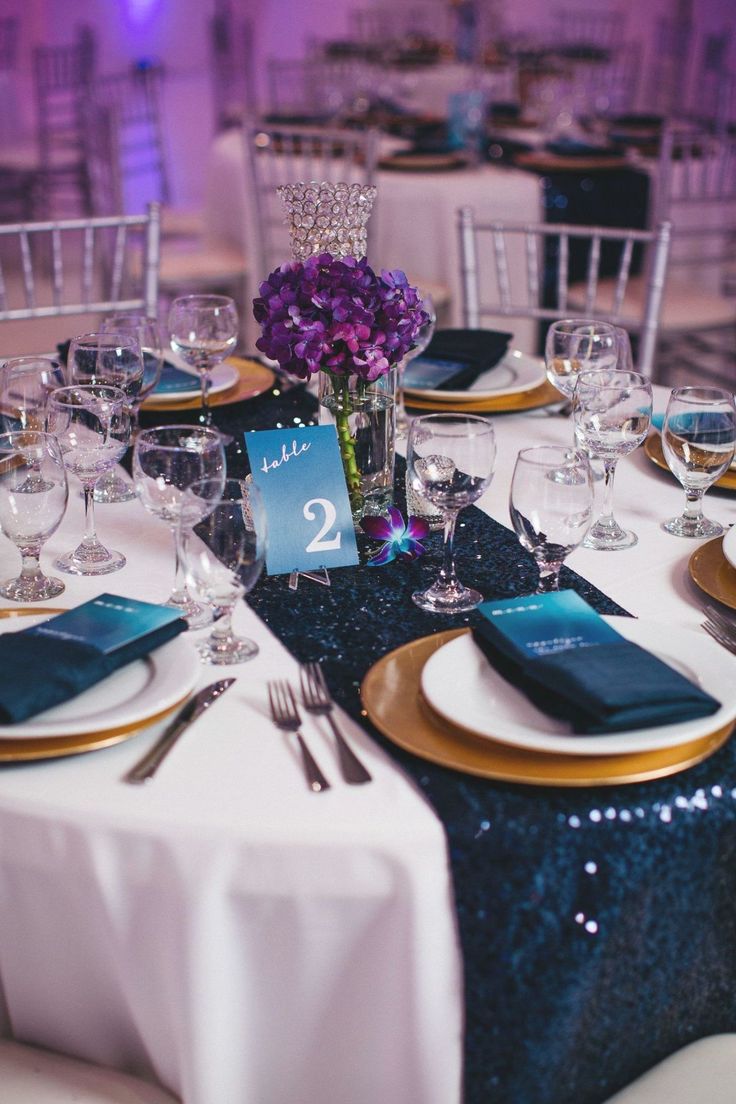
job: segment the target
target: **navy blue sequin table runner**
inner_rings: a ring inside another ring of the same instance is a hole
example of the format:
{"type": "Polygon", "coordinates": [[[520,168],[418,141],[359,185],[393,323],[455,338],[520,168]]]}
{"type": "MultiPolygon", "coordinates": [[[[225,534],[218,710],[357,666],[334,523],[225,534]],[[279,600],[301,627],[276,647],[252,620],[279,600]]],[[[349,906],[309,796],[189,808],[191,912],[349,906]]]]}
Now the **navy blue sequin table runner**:
{"type": "MultiPolygon", "coordinates": [[[[249,599],[251,606],[300,661],[322,660],[336,699],[415,780],[442,821],[448,841],[465,973],[464,1104],[600,1104],[650,1066],[695,1038],[736,1029],[736,773],[733,741],[705,762],[681,774],[655,782],[609,788],[560,789],[515,786],[467,776],[415,758],[385,740],[362,717],[358,686],[374,661],[405,642],[471,620],[424,614],[410,602],[411,591],[435,575],[442,537],[434,535],[424,562],[334,570],[329,589],[302,580],[296,593],[288,590],[286,577],[262,578],[249,599]]],[[[536,570],[510,531],[472,507],[461,514],[457,540],[458,574],[493,599],[528,592],[535,586],[536,570]]],[[[246,473],[242,431],[311,421],[315,404],[301,388],[214,410],[218,425],[236,438],[227,451],[230,474],[246,473]]],[[[601,613],[624,612],[582,578],[563,568],[562,585],[576,589],[601,613]]],[[[398,478],[397,502],[404,507],[398,478]]]]}

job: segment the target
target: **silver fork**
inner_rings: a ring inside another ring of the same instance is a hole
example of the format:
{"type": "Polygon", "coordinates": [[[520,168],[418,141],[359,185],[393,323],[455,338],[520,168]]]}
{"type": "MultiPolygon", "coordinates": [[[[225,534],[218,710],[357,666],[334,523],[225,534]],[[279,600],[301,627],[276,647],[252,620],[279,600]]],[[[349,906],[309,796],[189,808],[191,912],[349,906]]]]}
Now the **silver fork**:
{"type": "Polygon", "coordinates": [[[303,664],[300,670],[300,685],[304,707],[309,713],[326,716],[335,738],[340,765],[345,781],[351,784],[362,784],[372,780],[372,776],[355,754],[340,731],[332,715],[334,704],[322,670],[318,663],[303,664]]]}
{"type": "Polygon", "coordinates": [[[314,792],[321,792],[330,788],[329,784],[311,753],[300,731],[300,718],[294,694],[289,684],[282,680],[268,682],[269,705],[274,724],[281,730],[295,733],[300,748],[305,773],[309,787],[314,792]]]}
{"type": "Polygon", "coordinates": [[[707,604],[703,607],[703,611],[707,619],[714,625],[720,628],[724,634],[736,641],[736,621],[713,606],[707,604]]]}
{"type": "Polygon", "coordinates": [[[736,655],[736,638],[728,633],[724,632],[720,625],[715,624],[713,621],[707,619],[701,625],[709,635],[730,652],[736,655]]]}

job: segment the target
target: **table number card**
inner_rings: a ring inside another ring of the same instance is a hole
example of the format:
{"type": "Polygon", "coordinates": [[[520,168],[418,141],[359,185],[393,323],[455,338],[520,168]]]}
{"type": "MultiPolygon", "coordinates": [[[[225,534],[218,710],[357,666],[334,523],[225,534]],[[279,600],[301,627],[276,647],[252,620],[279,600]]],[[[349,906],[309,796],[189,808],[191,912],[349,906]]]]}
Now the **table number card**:
{"type": "Polygon", "coordinates": [[[272,575],[359,564],[359,559],[351,510],[334,426],[327,425],[251,432],[244,435],[253,479],[262,495],[268,522],[267,572],[272,575]]]}

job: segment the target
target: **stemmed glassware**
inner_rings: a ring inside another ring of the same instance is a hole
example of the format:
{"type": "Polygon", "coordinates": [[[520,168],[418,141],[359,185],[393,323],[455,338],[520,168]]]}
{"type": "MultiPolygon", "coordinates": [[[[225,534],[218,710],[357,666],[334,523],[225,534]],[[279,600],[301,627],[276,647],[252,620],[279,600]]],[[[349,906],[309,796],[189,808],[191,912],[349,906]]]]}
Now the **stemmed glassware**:
{"type": "MultiPolygon", "coordinates": [[[[182,547],[185,576],[191,593],[221,613],[209,637],[197,644],[198,651],[205,662],[220,665],[243,662],[258,654],[258,645],[252,640],[236,635],[232,628],[232,616],[236,603],[253,588],[262,570],[266,548],[266,516],[259,490],[252,482],[229,479],[225,482],[222,497],[206,518],[196,525],[194,531],[182,547]]],[[[197,482],[189,490],[199,501],[203,496],[203,487],[197,482]]]]}
{"type": "Polygon", "coordinates": [[[601,513],[589,531],[583,543],[587,547],[599,550],[619,550],[634,546],[638,539],[635,533],[623,529],[613,516],[613,489],[616,466],[620,458],[637,448],[647,436],[652,416],[652,389],[650,381],[641,374],[627,370],[606,368],[586,371],[579,374],[573,396],[573,412],[576,440],[591,458],[602,460],[604,470],[604,501],[601,513]]]}
{"type": "Polygon", "coordinates": [[[537,594],[559,589],[559,573],[564,560],[583,540],[591,523],[593,508],[593,486],[588,458],[583,451],[557,446],[539,446],[522,449],[518,454],[511,481],[509,508],[512,524],[522,546],[533,555],[540,572],[537,594]]]}
{"type": "MultiPolygon", "coordinates": [[[[101,384],[120,388],[123,392],[129,407],[132,425],[143,382],[144,374],[143,359],[138,335],[130,330],[90,332],[78,336],[71,340],[67,360],[67,369],[71,383],[80,385],[101,384]]],[[[111,469],[97,482],[94,501],[108,503],[129,501],[135,498],[135,491],[130,483],[111,469]]]]}
{"type": "Polygon", "coordinates": [[[68,482],[60,445],[55,437],[44,432],[26,429],[0,434],[0,529],[19,549],[22,559],[21,575],[0,584],[0,596],[14,601],[31,602],[51,599],[65,590],[65,584],[57,578],[44,576],[39,564],[41,547],[57,529],[64,515],[68,499],[68,482]]]}
{"type": "Polygon", "coordinates": [[[480,497],[491,482],[496,451],[493,423],[482,417],[473,415],[442,413],[417,417],[411,424],[407,449],[407,463],[412,487],[442,512],[444,519],[444,548],[443,563],[436,581],[426,590],[413,592],[412,599],[419,607],[429,612],[456,613],[473,609],[484,598],[478,591],[464,586],[457,577],[454,563],[453,548],[456,523],[459,511],[480,497]]]}
{"type": "Polygon", "coordinates": [[[663,452],[671,470],[686,491],[686,505],[682,514],[663,523],[663,528],[674,535],[694,538],[715,537],[723,532],[722,525],[703,517],[702,499],[707,489],[723,475],[733,460],[736,441],[736,412],[733,393],[722,389],[703,387],[683,387],[672,390],[668,403],[662,429],[663,452]]]}
{"type": "Polygon", "coordinates": [[[422,306],[428,316],[428,321],[420,330],[415,340],[415,344],[398,365],[397,381],[396,430],[398,434],[403,435],[408,434],[409,420],[406,411],[403,384],[404,372],[409,362],[424,352],[431,340],[436,326],[436,312],[431,296],[424,296],[422,306]]]}
{"type": "Polygon", "coordinates": [[[141,430],[133,448],[133,478],[138,496],[147,510],[167,523],[172,533],[175,549],[174,586],[166,603],[180,610],[191,628],[202,627],[212,621],[212,614],[205,606],[193,600],[188,591],[183,573],[182,554],[192,527],[203,519],[220,499],[224,487],[226,466],[224,446],[218,430],[200,426],[175,425],[141,430]],[[188,491],[196,483],[198,494],[188,491]]]}
{"type": "Polygon", "coordinates": [[[127,563],[124,554],[105,548],[96,535],[94,517],[94,486],[99,477],[118,463],[127,449],[130,438],[130,413],[126,397],[121,389],[105,385],[94,384],[86,386],[69,386],[57,389],[47,399],[47,430],[58,437],[67,471],[72,471],[81,481],[84,494],[85,524],[84,537],[76,549],[56,561],[56,566],[67,573],[81,575],[99,575],[119,570],[127,563]]]}
{"type": "Polygon", "coordinates": [[[28,356],[10,359],[0,368],[0,431],[7,432],[20,428],[44,431],[46,420],[46,407],[49,394],[57,388],[66,385],[69,381],[65,368],[50,358],[28,356]]]}
{"type": "Polygon", "coordinates": [[[201,388],[201,408],[199,420],[202,425],[209,426],[213,423],[208,395],[212,369],[235,349],[238,332],[238,314],[233,299],[227,296],[198,294],[185,296],[175,299],[171,306],[169,316],[169,328],[171,348],[199,373],[201,388]]]}
{"type": "Polygon", "coordinates": [[[140,388],[132,401],[132,437],[137,434],[140,409],[145,400],[155,389],[160,380],[164,359],[164,348],[161,330],[156,320],[143,314],[119,312],[108,316],[103,320],[101,328],[104,333],[117,333],[137,339],[141,350],[143,366],[143,375],[140,388]]]}
{"type": "Polygon", "coordinates": [[[615,368],[618,362],[619,348],[616,328],[611,324],[591,319],[566,319],[553,322],[547,333],[545,343],[545,361],[547,377],[566,399],[571,401],[577,376],[582,371],[595,368],[615,368]]]}

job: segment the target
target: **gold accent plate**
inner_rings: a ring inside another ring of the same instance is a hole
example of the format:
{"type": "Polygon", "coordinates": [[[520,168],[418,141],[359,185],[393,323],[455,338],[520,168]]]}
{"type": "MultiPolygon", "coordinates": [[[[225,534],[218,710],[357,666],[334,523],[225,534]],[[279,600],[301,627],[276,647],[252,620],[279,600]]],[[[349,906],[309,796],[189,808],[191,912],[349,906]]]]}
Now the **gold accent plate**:
{"type": "Polygon", "coordinates": [[[626,157],[620,154],[612,153],[608,155],[592,156],[570,156],[542,151],[524,151],[515,155],[513,159],[514,164],[521,168],[544,172],[569,172],[579,171],[588,173],[598,171],[614,170],[629,167],[629,163],[626,157]]]}
{"type": "MultiPolygon", "coordinates": [[[[644,442],[644,450],[649,459],[659,467],[666,471],[671,472],[663,452],[661,436],[659,432],[652,432],[644,442]]],[[[712,486],[724,490],[736,490],[736,469],[729,468],[720,479],[715,482],[712,486]]]]}
{"type": "MultiPolygon", "coordinates": [[[[168,708],[133,724],[109,728],[102,731],[61,737],[45,737],[22,739],[0,739],[0,763],[28,761],[67,756],[107,747],[126,740],[148,726],[157,722],[181,706],[189,695],[185,695],[168,708]]],[[[63,608],[34,607],[0,608],[0,619],[38,615],[53,615],[65,612],[63,608]]]]}
{"type": "MultiPolygon", "coordinates": [[[[229,388],[211,395],[209,405],[214,407],[236,403],[256,397],[266,391],[274,384],[275,376],[271,369],[255,360],[237,357],[230,357],[224,362],[237,368],[239,376],[238,381],[229,388]]],[[[173,398],[169,401],[144,402],[142,408],[147,411],[180,411],[199,410],[201,405],[200,397],[181,400],[173,398]]]]}
{"type": "Polygon", "coordinates": [[[520,392],[479,399],[455,400],[446,401],[415,398],[407,395],[405,399],[406,405],[413,409],[432,412],[485,413],[519,412],[565,401],[563,395],[546,379],[540,384],[520,392]]]}
{"type": "Polygon", "coordinates": [[[719,536],[699,546],[692,554],[688,563],[688,571],[693,582],[706,594],[732,609],[736,609],[736,570],[728,561],[722,550],[723,537],[719,536]]]}
{"type": "Polygon", "coordinates": [[[526,750],[475,736],[448,723],[432,710],[421,694],[420,679],[423,666],[430,656],[446,643],[468,629],[445,631],[413,641],[387,654],[368,671],[361,686],[361,697],[366,714],[379,731],[399,747],[420,757],[461,772],[497,780],[528,785],[566,787],[607,786],[644,781],[680,772],[710,756],[726,742],[734,726],[730,724],[708,735],[675,747],[646,752],[605,756],[564,755],[526,750]]]}

